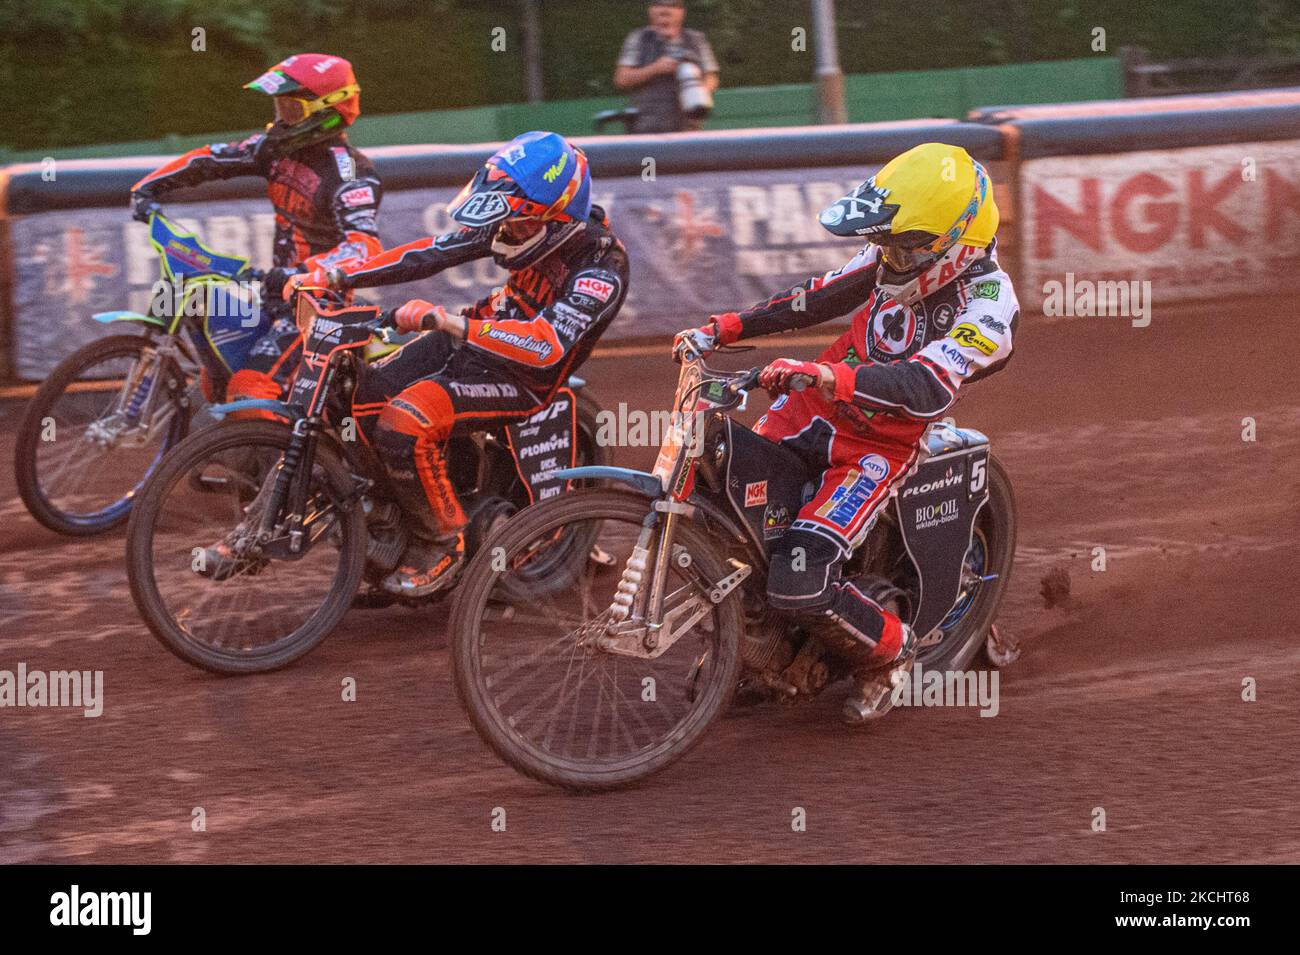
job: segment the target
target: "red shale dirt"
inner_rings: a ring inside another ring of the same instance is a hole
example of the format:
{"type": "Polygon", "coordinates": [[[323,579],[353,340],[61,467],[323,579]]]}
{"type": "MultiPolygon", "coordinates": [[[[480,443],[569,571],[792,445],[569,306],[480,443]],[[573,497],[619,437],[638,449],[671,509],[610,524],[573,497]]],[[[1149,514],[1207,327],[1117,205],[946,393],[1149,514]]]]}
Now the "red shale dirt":
{"type": "MultiPolygon", "coordinates": [[[[125,862],[1299,862],[1300,616],[1296,613],[1300,503],[1300,403],[1291,392],[1293,307],[1264,299],[1237,304],[1155,309],[1150,328],[1133,328],[1126,319],[1024,320],[1007,370],[973,387],[956,409],[957,422],[986,431],[1016,484],[1020,516],[1020,550],[1001,624],[1025,647],[1021,660],[1002,672],[999,715],[982,719],[975,709],[900,709],[867,733],[849,733],[836,722],[838,699],[829,695],[803,708],[762,707],[730,714],[687,759],[638,789],[604,796],[571,797],[515,775],[479,743],[453,697],[440,611],[353,611],[320,649],[284,672],[226,680],[195,671],[162,650],[138,620],[125,586],[122,533],[80,543],[40,529],[17,501],[9,465],[20,403],[0,405],[0,668],[104,670],[104,714],[89,720],[78,710],[5,708],[0,718],[0,862],[125,862]],[[1042,578],[1056,568],[1069,575],[1069,600],[1048,610],[1040,593],[1042,578]],[[340,699],[344,677],[357,680],[357,702],[340,699]],[[795,806],[807,812],[807,832],[791,831],[795,806]],[[206,811],[206,832],[190,830],[195,806],[206,811]],[[1246,677],[1257,680],[1257,702],[1241,699],[1246,677]],[[491,829],[494,808],[506,809],[506,832],[491,829]],[[1241,440],[1246,416],[1257,422],[1257,441],[1241,440]],[[1106,810],[1106,832],[1091,831],[1096,807],[1106,810]],[[1091,569],[1097,546],[1106,548],[1106,571],[1091,569]]],[[[603,407],[665,408],[676,378],[665,344],[654,353],[626,349],[597,356],[583,370],[603,407]]],[[[810,339],[770,339],[736,366],[817,353],[810,339]]],[[[652,449],[621,452],[620,463],[649,464],[652,449]]]]}

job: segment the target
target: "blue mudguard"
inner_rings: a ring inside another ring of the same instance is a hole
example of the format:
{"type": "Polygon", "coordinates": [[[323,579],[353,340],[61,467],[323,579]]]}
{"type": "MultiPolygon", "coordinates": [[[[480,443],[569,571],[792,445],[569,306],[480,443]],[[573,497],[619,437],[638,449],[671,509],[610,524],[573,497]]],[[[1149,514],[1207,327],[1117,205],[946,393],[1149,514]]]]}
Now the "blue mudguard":
{"type": "Polygon", "coordinates": [[[655,498],[662,496],[663,490],[660,479],[649,473],[626,468],[610,466],[585,466],[581,467],[563,469],[553,472],[553,476],[569,480],[611,480],[629,485],[646,495],[655,498]]]}
{"type": "Polygon", "coordinates": [[[209,406],[208,411],[214,418],[220,420],[228,414],[244,410],[255,410],[268,411],[289,421],[299,417],[297,409],[293,406],[281,401],[268,399],[243,399],[236,401],[209,406]]]}

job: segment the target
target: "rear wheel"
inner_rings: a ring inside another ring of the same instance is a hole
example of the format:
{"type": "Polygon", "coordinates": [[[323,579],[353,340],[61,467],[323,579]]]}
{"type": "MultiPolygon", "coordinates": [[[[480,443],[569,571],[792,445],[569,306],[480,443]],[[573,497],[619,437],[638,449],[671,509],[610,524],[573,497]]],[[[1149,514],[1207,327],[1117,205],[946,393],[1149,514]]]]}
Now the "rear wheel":
{"type": "Polygon", "coordinates": [[[196,433],[172,451],[141,491],[127,534],[128,574],[133,600],[151,631],[173,653],[192,664],[221,674],[262,672],[285,666],[310,651],[334,629],[350,606],[362,577],[366,555],[366,534],[362,504],[353,492],[351,472],[323,439],[317,446],[304,523],[304,548],[296,558],[273,542],[265,547],[246,547],[252,529],[259,523],[291,432],[283,423],[252,421],[228,423],[196,433]]]}
{"type": "Polygon", "coordinates": [[[620,576],[650,507],[647,499],[611,489],[578,490],[522,511],[493,538],[494,549],[478,554],[464,572],[449,621],[453,673],[458,695],[480,737],[505,761],[525,776],[577,791],[609,790],[632,784],[659,772],[694,747],[728,702],[739,678],[742,620],[739,593],[712,605],[702,581],[717,582],[730,572],[707,537],[691,524],[679,524],[666,589],[680,601],[700,594],[707,607],[704,616],[656,658],[620,655],[600,645],[620,576]],[[588,539],[615,558],[610,565],[588,560],[569,588],[533,591],[519,578],[534,554],[545,552],[557,535],[572,532],[588,539]]]}
{"type": "Polygon", "coordinates": [[[15,476],[19,494],[30,513],[47,528],[71,536],[89,536],[115,528],[127,519],[135,496],[164,453],[186,435],[190,414],[185,376],[171,361],[158,361],[151,337],[140,335],[117,335],[94,341],[62,361],[36,392],[20,425],[15,450],[15,476]]]}
{"type": "MultiPolygon", "coordinates": [[[[551,546],[534,555],[526,568],[521,568],[514,579],[525,584],[527,589],[518,592],[520,598],[553,590],[560,591],[570,588],[583,572],[599,531],[599,524],[592,522],[571,525],[557,532],[551,546]]],[[[576,396],[577,411],[574,460],[577,467],[606,465],[609,459],[609,451],[597,439],[598,430],[597,415],[600,409],[592,399],[579,392],[576,396]]],[[[597,486],[595,481],[574,481],[573,488],[589,488],[597,486]]],[[[522,493],[522,481],[517,485],[522,493]]]]}

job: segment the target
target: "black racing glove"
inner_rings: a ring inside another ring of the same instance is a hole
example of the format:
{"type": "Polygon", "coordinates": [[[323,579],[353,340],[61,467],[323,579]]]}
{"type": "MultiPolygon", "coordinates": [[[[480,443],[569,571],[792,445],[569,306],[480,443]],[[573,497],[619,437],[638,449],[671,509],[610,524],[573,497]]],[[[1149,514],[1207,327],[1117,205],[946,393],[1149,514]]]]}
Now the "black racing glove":
{"type": "Polygon", "coordinates": [[[301,266],[292,267],[276,267],[267,271],[263,278],[263,295],[273,301],[280,301],[283,297],[283,291],[286,282],[291,275],[299,274],[305,271],[301,266]]]}
{"type": "Polygon", "coordinates": [[[132,215],[134,220],[147,223],[150,215],[162,211],[162,207],[150,197],[141,193],[132,193],[132,215]]]}

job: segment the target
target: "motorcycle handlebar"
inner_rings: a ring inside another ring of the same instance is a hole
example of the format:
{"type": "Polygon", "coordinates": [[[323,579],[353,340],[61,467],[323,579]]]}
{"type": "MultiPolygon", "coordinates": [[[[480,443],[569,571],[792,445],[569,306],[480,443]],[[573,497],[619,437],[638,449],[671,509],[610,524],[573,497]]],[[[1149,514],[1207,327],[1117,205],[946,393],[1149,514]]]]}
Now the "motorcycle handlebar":
{"type": "MultiPolygon", "coordinates": [[[[762,368],[757,367],[751,369],[740,378],[733,381],[729,386],[730,390],[734,393],[751,390],[758,385],[762,368]]],[[[792,377],[789,391],[800,392],[817,383],[815,379],[808,375],[801,374],[792,377]]]]}
{"type": "MultiPolygon", "coordinates": [[[[381,311],[377,324],[382,327],[386,327],[397,328],[396,319],[397,308],[381,311]]],[[[421,331],[426,331],[437,330],[438,327],[437,318],[434,314],[429,314],[422,319],[420,327],[421,331]]]]}

